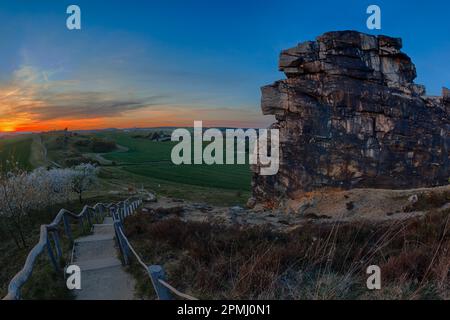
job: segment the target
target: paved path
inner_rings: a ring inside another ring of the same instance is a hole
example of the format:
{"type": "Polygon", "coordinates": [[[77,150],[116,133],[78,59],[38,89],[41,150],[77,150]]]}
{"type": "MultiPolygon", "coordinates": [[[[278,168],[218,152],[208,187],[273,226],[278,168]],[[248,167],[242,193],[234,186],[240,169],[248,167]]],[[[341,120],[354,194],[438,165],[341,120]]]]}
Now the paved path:
{"type": "Polygon", "coordinates": [[[74,259],[73,263],[77,265],[81,268],[81,283],[82,289],[76,291],[76,300],[130,300],[134,298],[134,288],[135,282],[131,275],[124,270],[121,263],[116,246],[114,230],[112,218],[106,217],[103,224],[94,224],[92,235],[82,237],[75,240],[74,259]]]}

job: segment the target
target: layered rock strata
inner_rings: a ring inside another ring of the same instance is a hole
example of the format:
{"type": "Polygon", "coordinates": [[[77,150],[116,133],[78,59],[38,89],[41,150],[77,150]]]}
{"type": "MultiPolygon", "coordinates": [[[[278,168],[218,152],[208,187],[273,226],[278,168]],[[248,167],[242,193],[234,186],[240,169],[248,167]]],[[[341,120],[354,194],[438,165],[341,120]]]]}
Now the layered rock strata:
{"type": "Polygon", "coordinates": [[[278,174],[271,176],[257,175],[258,168],[254,167],[253,186],[253,196],[259,201],[277,202],[282,197],[294,198],[305,192],[324,187],[353,188],[359,187],[401,189],[448,184],[450,163],[450,92],[444,88],[442,97],[427,97],[424,86],[413,83],[416,76],[416,69],[410,58],[401,51],[402,39],[385,36],[374,36],[352,31],[328,32],[312,41],[301,43],[295,47],[281,52],[279,63],[279,68],[288,78],[262,88],[262,112],[267,115],[275,115],[277,121],[271,127],[280,129],[280,168],[278,174]]]}

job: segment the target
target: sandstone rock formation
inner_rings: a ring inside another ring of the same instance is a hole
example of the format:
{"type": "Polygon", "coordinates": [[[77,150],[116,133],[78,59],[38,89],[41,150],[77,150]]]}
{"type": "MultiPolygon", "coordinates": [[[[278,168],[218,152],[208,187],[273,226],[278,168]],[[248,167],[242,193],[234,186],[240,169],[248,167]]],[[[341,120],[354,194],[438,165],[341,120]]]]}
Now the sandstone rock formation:
{"type": "Polygon", "coordinates": [[[323,187],[353,188],[358,187],[405,189],[426,186],[434,186],[448,183],[450,163],[450,92],[445,88],[442,97],[426,97],[424,86],[412,83],[416,76],[416,69],[410,58],[400,50],[402,46],[402,39],[383,36],[374,36],[352,31],[330,32],[280,53],[279,68],[288,78],[262,88],[262,113],[275,115],[277,122],[271,126],[280,130],[280,169],[278,174],[273,176],[261,176],[255,173],[252,180],[254,198],[260,201],[278,201],[281,197],[294,198],[307,191],[323,187]]]}

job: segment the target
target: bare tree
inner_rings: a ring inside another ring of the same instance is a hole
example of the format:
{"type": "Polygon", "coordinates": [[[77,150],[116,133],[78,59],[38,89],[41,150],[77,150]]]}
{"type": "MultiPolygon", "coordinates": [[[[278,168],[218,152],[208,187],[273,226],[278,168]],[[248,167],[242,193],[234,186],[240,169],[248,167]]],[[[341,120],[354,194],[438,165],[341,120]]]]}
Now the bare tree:
{"type": "Polygon", "coordinates": [[[72,187],[72,191],[78,194],[78,197],[81,204],[83,202],[82,195],[85,191],[89,190],[97,181],[98,168],[91,164],[82,164],[73,168],[72,187]]]}

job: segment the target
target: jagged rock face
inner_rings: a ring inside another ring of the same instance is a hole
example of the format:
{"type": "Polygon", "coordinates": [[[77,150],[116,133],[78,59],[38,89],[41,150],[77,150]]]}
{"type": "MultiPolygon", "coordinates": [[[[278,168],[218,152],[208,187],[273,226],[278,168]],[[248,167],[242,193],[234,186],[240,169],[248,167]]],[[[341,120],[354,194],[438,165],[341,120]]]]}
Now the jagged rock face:
{"type": "Polygon", "coordinates": [[[384,36],[373,36],[352,31],[326,33],[312,42],[305,42],[280,54],[279,68],[288,78],[262,88],[262,113],[275,115],[277,122],[271,127],[280,129],[280,169],[276,176],[261,176],[255,173],[253,179],[253,196],[260,201],[276,201],[283,197],[294,198],[303,193],[322,187],[356,188],[361,187],[403,189],[446,184],[450,175],[450,118],[449,92],[445,89],[442,97],[425,97],[425,87],[412,83],[416,76],[416,69],[410,58],[400,51],[402,44],[401,39],[384,36]]]}

